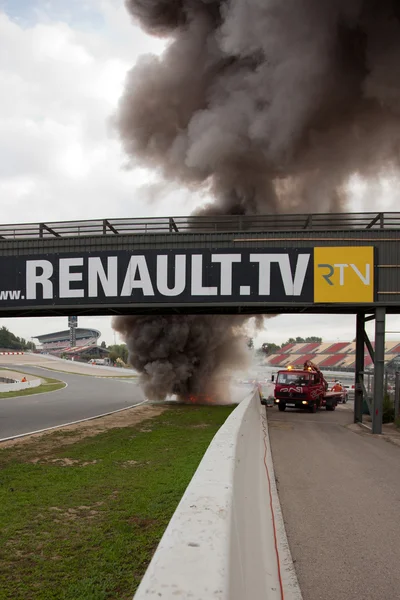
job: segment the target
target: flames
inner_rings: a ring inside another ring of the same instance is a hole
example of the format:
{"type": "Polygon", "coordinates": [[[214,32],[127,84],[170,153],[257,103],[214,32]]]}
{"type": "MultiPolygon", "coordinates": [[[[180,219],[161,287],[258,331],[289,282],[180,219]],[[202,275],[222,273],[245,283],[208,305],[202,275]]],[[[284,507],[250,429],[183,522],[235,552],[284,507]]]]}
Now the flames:
{"type": "Polygon", "coordinates": [[[217,400],[215,397],[208,394],[192,394],[187,397],[185,404],[198,405],[214,405],[218,404],[217,400]]]}

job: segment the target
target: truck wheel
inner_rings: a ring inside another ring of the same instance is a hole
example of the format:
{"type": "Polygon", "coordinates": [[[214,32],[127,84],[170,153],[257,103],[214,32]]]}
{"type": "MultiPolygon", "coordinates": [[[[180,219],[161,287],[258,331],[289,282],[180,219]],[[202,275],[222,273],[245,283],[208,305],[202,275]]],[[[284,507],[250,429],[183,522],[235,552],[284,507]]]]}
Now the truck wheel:
{"type": "Polygon", "coordinates": [[[284,410],[285,412],[286,407],[287,406],[283,403],[279,403],[278,405],[279,411],[283,412],[284,410]]]}

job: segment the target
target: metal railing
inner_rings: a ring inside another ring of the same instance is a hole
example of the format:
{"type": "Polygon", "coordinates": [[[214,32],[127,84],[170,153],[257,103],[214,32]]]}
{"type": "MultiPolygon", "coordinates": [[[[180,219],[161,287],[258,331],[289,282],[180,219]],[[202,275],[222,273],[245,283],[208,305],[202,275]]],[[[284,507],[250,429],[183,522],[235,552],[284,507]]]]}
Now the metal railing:
{"type": "Polygon", "coordinates": [[[323,230],[327,231],[354,230],[400,229],[400,211],[389,213],[345,213],[323,214],[289,214],[246,216],[193,216],[105,219],[0,225],[0,240],[37,239],[49,239],[82,236],[124,235],[156,233],[209,233],[222,231],[229,232],[251,231],[255,232],[323,230]]]}

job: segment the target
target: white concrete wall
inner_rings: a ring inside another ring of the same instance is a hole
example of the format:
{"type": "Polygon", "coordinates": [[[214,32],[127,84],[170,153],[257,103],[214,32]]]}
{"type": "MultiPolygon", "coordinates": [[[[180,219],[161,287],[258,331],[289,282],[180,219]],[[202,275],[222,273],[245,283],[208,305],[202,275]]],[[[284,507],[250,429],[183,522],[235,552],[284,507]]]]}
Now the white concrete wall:
{"type": "Polygon", "coordinates": [[[41,383],[41,379],[32,379],[32,380],[25,382],[18,381],[18,382],[7,384],[0,383],[0,393],[7,392],[25,390],[25,389],[38,387],[41,383]]]}
{"type": "Polygon", "coordinates": [[[297,600],[301,598],[287,544],[275,486],[270,496],[266,464],[274,472],[265,450],[269,443],[266,430],[265,408],[261,406],[258,392],[253,392],[237,407],[213,439],[168,526],[135,596],[135,600],[151,598],[192,598],[196,600],[282,600],[273,526],[276,522],[282,579],[289,589],[286,600],[297,600]]]}

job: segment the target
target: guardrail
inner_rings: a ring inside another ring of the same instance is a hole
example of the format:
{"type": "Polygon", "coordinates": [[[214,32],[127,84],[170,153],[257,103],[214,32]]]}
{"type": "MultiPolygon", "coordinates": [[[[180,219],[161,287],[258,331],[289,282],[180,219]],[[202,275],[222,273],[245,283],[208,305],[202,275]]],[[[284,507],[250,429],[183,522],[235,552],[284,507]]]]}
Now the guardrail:
{"type": "Polygon", "coordinates": [[[0,240],[37,239],[47,239],[89,236],[109,236],[135,234],[168,233],[172,234],[187,233],[258,231],[348,230],[361,229],[400,229],[400,212],[365,213],[296,214],[220,216],[188,216],[114,219],[100,219],[76,221],[65,221],[18,224],[0,224],[0,240]]]}
{"type": "Polygon", "coordinates": [[[302,600],[287,543],[276,489],[265,417],[258,392],[253,391],[234,411],[214,437],[167,528],[137,591],[135,600],[154,598],[186,598],[226,600],[302,600]]]}

